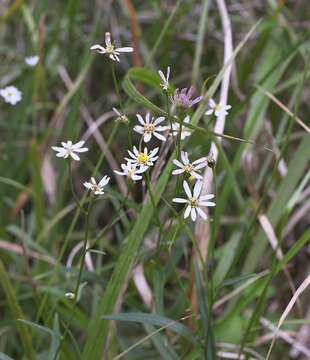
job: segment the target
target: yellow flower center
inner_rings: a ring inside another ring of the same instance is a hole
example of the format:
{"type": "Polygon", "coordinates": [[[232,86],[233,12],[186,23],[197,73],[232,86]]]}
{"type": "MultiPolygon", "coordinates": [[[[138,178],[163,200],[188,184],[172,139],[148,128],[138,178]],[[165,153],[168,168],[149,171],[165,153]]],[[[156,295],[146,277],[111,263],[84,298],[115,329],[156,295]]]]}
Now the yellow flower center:
{"type": "Polygon", "coordinates": [[[100,192],[101,190],[101,189],[97,184],[93,184],[92,191],[95,192],[100,192]]]}
{"type": "Polygon", "coordinates": [[[139,164],[140,163],[142,163],[143,164],[148,162],[149,161],[149,157],[148,155],[144,153],[140,153],[138,157],[139,164]]]}
{"type": "MultiPolygon", "coordinates": [[[[129,169],[127,175],[127,177],[131,179],[134,174],[134,169],[129,169]]],[[[141,155],[140,153],[139,157],[141,155]]]]}
{"type": "Polygon", "coordinates": [[[184,166],[184,170],[189,173],[190,173],[195,170],[194,169],[194,168],[192,164],[188,164],[184,166]]]}
{"type": "Polygon", "coordinates": [[[67,148],[66,151],[66,152],[69,156],[71,153],[71,149],[67,148]]]}
{"type": "Polygon", "coordinates": [[[144,127],[144,132],[146,133],[150,133],[152,134],[155,130],[155,126],[152,124],[145,124],[144,127]]]}
{"type": "Polygon", "coordinates": [[[221,110],[221,106],[219,104],[215,106],[215,110],[221,110]]]}
{"type": "Polygon", "coordinates": [[[197,198],[193,197],[191,198],[190,199],[189,197],[188,202],[190,206],[195,208],[198,207],[199,203],[199,200],[197,198]]]}
{"type": "Polygon", "coordinates": [[[10,92],[7,94],[9,97],[13,96],[13,94],[14,93],[10,92]]]}
{"type": "Polygon", "coordinates": [[[113,54],[114,52],[114,45],[110,44],[112,45],[107,45],[106,48],[106,52],[110,54],[113,54]]]}
{"type": "Polygon", "coordinates": [[[195,179],[193,176],[190,176],[189,179],[189,181],[193,182],[195,179]]]}

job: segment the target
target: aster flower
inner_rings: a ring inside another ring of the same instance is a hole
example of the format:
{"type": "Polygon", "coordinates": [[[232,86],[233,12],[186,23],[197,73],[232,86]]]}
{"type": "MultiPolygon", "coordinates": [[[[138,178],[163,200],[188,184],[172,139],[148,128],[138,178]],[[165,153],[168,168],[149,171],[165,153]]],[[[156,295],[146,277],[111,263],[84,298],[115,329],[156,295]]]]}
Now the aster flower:
{"type": "Polygon", "coordinates": [[[112,108],[113,110],[118,116],[116,120],[116,121],[120,121],[126,124],[130,123],[129,122],[129,121],[128,117],[124,114],[123,114],[114,107],[112,108]]]}
{"type": "Polygon", "coordinates": [[[110,177],[106,176],[104,176],[101,181],[97,184],[95,179],[93,178],[95,177],[91,177],[91,182],[84,182],[83,185],[88,189],[95,195],[103,195],[104,193],[103,189],[108,183],[110,179],[110,177]]]}
{"type": "Polygon", "coordinates": [[[159,85],[163,88],[163,90],[167,91],[169,86],[169,82],[168,82],[170,74],[170,66],[168,66],[167,70],[167,74],[166,78],[165,76],[161,70],[158,71],[158,73],[163,81],[163,83],[159,85]]]}
{"type": "MultiPolygon", "coordinates": [[[[170,134],[170,136],[174,136],[174,137],[178,135],[179,131],[181,125],[178,123],[173,123],[172,126],[172,130],[170,134]]],[[[191,132],[184,126],[182,126],[181,133],[181,140],[184,140],[186,137],[191,135],[191,132]]],[[[190,119],[190,116],[188,115],[184,118],[183,122],[188,123],[189,123],[190,119]]]]}
{"type": "Polygon", "coordinates": [[[34,67],[36,64],[37,66],[37,64],[39,60],[39,56],[35,55],[37,56],[33,56],[27,57],[24,59],[26,64],[31,67],[34,67]]]}
{"type": "Polygon", "coordinates": [[[141,168],[146,166],[147,167],[153,166],[154,162],[159,158],[155,155],[159,152],[159,147],[156,148],[149,152],[147,148],[145,146],[144,151],[145,152],[139,152],[137,148],[134,145],[132,153],[129,149],[128,152],[131,158],[125,158],[129,163],[134,164],[135,164],[141,168]]]}
{"type": "Polygon", "coordinates": [[[62,142],[62,147],[60,147],[52,146],[52,149],[58,152],[56,155],[58,157],[68,158],[69,154],[74,160],[80,160],[79,156],[74,152],[84,152],[88,151],[88,148],[82,148],[85,142],[86,141],[82,140],[75,144],[72,144],[72,141],[62,142]]]}
{"type": "Polygon", "coordinates": [[[140,174],[144,172],[148,169],[148,166],[142,165],[138,168],[137,167],[137,163],[130,163],[128,160],[127,165],[123,164],[121,164],[121,169],[122,167],[123,172],[115,170],[113,171],[117,174],[123,176],[125,176],[133,181],[137,181],[142,179],[142,176],[136,174],[140,174]]]}
{"type": "Polygon", "coordinates": [[[199,206],[215,206],[214,202],[205,201],[214,198],[214,195],[212,194],[201,196],[200,195],[202,187],[202,181],[196,181],[193,191],[193,196],[188,184],[185,180],[183,184],[184,189],[188,198],[189,199],[177,198],[172,199],[173,202],[180,203],[186,203],[188,204],[184,214],[184,218],[187,218],[191,214],[192,221],[196,221],[197,215],[196,210],[200,216],[205,220],[207,219],[207,215],[205,213],[199,206]]]}
{"type": "Polygon", "coordinates": [[[210,109],[204,114],[209,115],[211,115],[214,111],[215,116],[218,117],[223,111],[225,115],[228,115],[228,113],[229,112],[225,111],[231,109],[231,105],[224,105],[223,102],[219,102],[217,105],[213,99],[210,99],[209,101],[209,105],[211,109],[210,109]]]}
{"type": "Polygon", "coordinates": [[[204,96],[200,96],[195,99],[191,99],[194,91],[194,87],[192,85],[191,87],[187,92],[187,88],[182,88],[180,92],[178,88],[174,91],[174,96],[170,95],[170,99],[173,104],[174,104],[176,108],[180,108],[185,109],[189,108],[193,105],[201,101],[203,97],[204,96]]]}
{"type": "Polygon", "coordinates": [[[202,179],[202,176],[196,172],[197,170],[207,166],[207,164],[206,157],[201,157],[203,158],[198,159],[192,163],[189,162],[188,153],[183,151],[181,151],[181,159],[183,163],[183,164],[179,161],[176,159],[173,160],[173,163],[180,168],[173,171],[172,172],[173,175],[177,175],[182,173],[185,172],[189,174],[192,177],[196,179],[202,179]]]}
{"type": "Polygon", "coordinates": [[[90,50],[95,50],[101,54],[105,54],[108,55],[111,60],[120,62],[119,56],[121,52],[133,52],[133,48],[131,47],[124,47],[115,49],[114,45],[111,42],[111,35],[108,31],[105,34],[105,41],[106,47],[104,47],[98,44],[91,46],[90,50]]]}
{"type": "Polygon", "coordinates": [[[15,86],[10,85],[10,86],[5,87],[4,89],[0,89],[0,95],[4,98],[5,102],[9,103],[13,105],[14,105],[22,99],[22,92],[18,90],[15,86]]]}
{"type": "Polygon", "coordinates": [[[156,138],[157,138],[162,141],[166,141],[166,138],[162,135],[157,132],[159,132],[164,131],[169,129],[169,127],[167,126],[158,126],[161,122],[165,120],[165,118],[163,117],[158,117],[154,122],[154,118],[153,116],[150,120],[150,113],[146,113],[145,122],[140,114],[136,114],[137,117],[141,125],[137,125],[132,129],[137,132],[143,135],[144,141],[145,142],[149,142],[153,134],[156,138]]]}

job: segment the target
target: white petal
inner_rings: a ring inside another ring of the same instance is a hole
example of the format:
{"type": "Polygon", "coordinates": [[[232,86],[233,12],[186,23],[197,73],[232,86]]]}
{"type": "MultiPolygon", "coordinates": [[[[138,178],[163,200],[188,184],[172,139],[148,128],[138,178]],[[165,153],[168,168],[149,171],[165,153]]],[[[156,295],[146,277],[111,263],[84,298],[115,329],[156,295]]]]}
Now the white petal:
{"type": "Polygon", "coordinates": [[[122,176],[127,175],[125,173],[115,170],[114,169],[114,173],[115,173],[122,176]]]}
{"type": "Polygon", "coordinates": [[[212,206],[212,207],[216,205],[214,202],[211,202],[199,201],[199,206],[212,206]]]}
{"type": "Polygon", "coordinates": [[[186,152],[182,151],[181,152],[181,157],[182,161],[186,166],[189,162],[188,157],[186,152]]]}
{"type": "Polygon", "coordinates": [[[65,150],[61,147],[52,146],[51,148],[55,151],[59,151],[58,152],[65,150]]]}
{"type": "Polygon", "coordinates": [[[185,211],[184,215],[184,219],[188,217],[190,213],[191,209],[191,207],[192,206],[188,205],[185,211]]]}
{"type": "Polygon", "coordinates": [[[144,128],[141,126],[137,125],[135,126],[134,126],[133,130],[140,134],[144,134],[144,128]]]}
{"type": "Polygon", "coordinates": [[[109,183],[110,179],[111,178],[106,176],[104,177],[103,177],[101,181],[100,181],[98,185],[99,187],[103,187],[109,183]]]}
{"type": "Polygon", "coordinates": [[[193,171],[191,171],[190,174],[192,176],[196,179],[198,180],[202,180],[203,178],[201,175],[193,171]]]}
{"type": "Polygon", "coordinates": [[[165,83],[166,79],[162,71],[160,70],[159,69],[158,73],[163,81],[164,81],[165,83]]]}
{"type": "MultiPolygon", "coordinates": [[[[139,156],[139,152],[137,148],[136,147],[136,146],[133,147],[133,151],[135,155],[135,156],[139,156]]],[[[128,151],[129,153],[129,150],[128,151]]]]}
{"type": "Polygon", "coordinates": [[[207,219],[207,215],[203,212],[205,211],[202,211],[198,206],[196,209],[201,217],[205,220],[207,219]]]}
{"type": "Polygon", "coordinates": [[[157,125],[166,119],[164,118],[166,117],[158,117],[154,122],[153,124],[156,126],[157,125]]]}
{"type": "Polygon", "coordinates": [[[140,114],[136,114],[137,117],[139,122],[140,122],[143,127],[145,124],[145,122],[140,114]]]}
{"type": "Polygon", "coordinates": [[[213,109],[211,109],[205,112],[206,115],[211,115],[213,113],[213,109]]]}
{"type": "Polygon", "coordinates": [[[198,198],[200,194],[202,187],[202,181],[197,181],[194,187],[193,196],[196,198],[198,198]]]}
{"type": "Polygon", "coordinates": [[[106,32],[105,35],[105,42],[107,46],[111,45],[111,36],[110,32],[106,32]]]}
{"type": "Polygon", "coordinates": [[[186,170],[182,169],[177,169],[172,171],[172,175],[177,175],[182,173],[186,170]]]}
{"type": "Polygon", "coordinates": [[[231,105],[227,105],[223,108],[226,110],[232,109],[231,108],[232,106],[231,105]]]}
{"type": "Polygon", "coordinates": [[[199,164],[206,161],[206,157],[202,157],[202,158],[196,160],[192,163],[193,165],[198,164],[199,164]]]}
{"type": "Polygon", "coordinates": [[[149,124],[150,122],[150,114],[149,111],[146,115],[146,119],[145,117],[146,120],[146,123],[149,124]]]}
{"type": "Polygon", "coordinates": [[[162,135],[156,132],[154,132],[153,135],[157,138],[162,141],[166,141],[166,138],[162,135]]]}
{"type": "Polygon", "coordinates": [[[112,108],[115,113],[119,116],[122,114],[114,107],[112,108]]]}
{"type": "Polygon", "coordinates": [[[77,143],[72,145],[72,149],[75,149],[79,148],[84,145],[85,141],[83,140],[82,140],[77,143]]]}
{"type": "Polygon", "coordinates": [[[185,167],[184,166],[181,162],[176,159],[174,159],[173,162],[175,165],[181,168],[185,167]]]}
{"type": "Polygon", "coordinates": [[[183,182],[183,186],[187,196],[189,197],[187,198],[191,198],[192,196],[188,183],[184,180],[183,182]]]}
{"type": "Polygon", "coordinates": [[[77,161],[81,160],[80,159],[78,155],[77,155],[73,152],[70,153],[70,154],[73,159],[77,161]]]}
{"type": "Polygon", "coordinates": [[[137,181],[143,178],[141,177],[143,176],[133,174],[132,177],[131,175],[132,180],[137,181]]]}
{"type": "Polygon", "coordinates": [[[73,150],[76,152],[87,152],[88,150],[88,148],[78,148],[73,150]]]}
{"type": "Polygon", "coordinates": [[[92,184],[88,182],[84,182],[83,184],[86,188],[91,189],[92,188],[92,184]]]}
{"type": "Polygon", "coordinates": [[[96,50],[105,51],[105,48],[98,44],[96,44],[92,46],[91,45],[90,50],[96,50]]]}
{"type": "Polygon", "coordinates": [[[153,135],[149,133],[145,133],[144,136],[144,141],[145,143],[149,142],[152,136],[153,135]]]}
{"type": "Polygon", "coordinates": [[[209,106],[213,108],[216,106],[216,105],[215,101],[211,98],[209,101],[209,106]]]}
{"type": "Polygon", "coordinates": [[[185,203],[188,201],[186,199],[180,198],[173,198],[172,201],[178,203],[185,203]]]}
{"type": "Polygon", "coordinates": [[[149,155],[149,157],[154,157],[158,152],[159,151],[159,147],[157,147],[151,151],[149,155]]]}
{"type": "Polygon", "coordinates": [[[132,52],[135,50],[131,47],[123,47],[121,48],[117,48],[116,51],[119,52],[132,52]]]}
{"type": "Polygon", "coordinates": [[[197,209],[193,208],[191,210],[191,217],[193,221],[196,221],[197,216],[196,215],[196,210],[197,209]]]}
{"type": "Polygon", "coordinates": [[[208,200],[214,198],[214,195],[212,194],[207,194],[209,195],[204,195],[200,197],[200,200],[208,200]]]}

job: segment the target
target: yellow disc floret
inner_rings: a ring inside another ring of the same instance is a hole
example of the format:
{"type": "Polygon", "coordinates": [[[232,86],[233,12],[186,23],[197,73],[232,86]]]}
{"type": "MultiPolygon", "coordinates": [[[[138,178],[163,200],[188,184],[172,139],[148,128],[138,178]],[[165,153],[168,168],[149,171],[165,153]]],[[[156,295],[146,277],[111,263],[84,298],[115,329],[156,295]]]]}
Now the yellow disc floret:
{"type": "Polygon", "coordinates": [[[149,157],[148,155],[144,153],[140,153],[138,157],[139,164],[140,163],[144,164],[147,163],[149,161],[149,157]]]}
{"type": "Polygon", "coordinates": [[[188,164],[184,166],[184,170],[188,173],[190,173],[195,170],[194,166],[192,164],[188,164]]]}
{"type": "Polygon", "coordinates": [[[221,106],[219,104],[215,106],[215,110],[221,110],[221,106]]]}
{"type": "Polygon", "coordinates": [[[191,198],[189,198],[188,201],[189,205],[194,208],[197,208],[199,204],[199,200],[197,198],[193,197],[191,198]]]}
{"type": "Polygon", "coordinates": [[[155,126],[152,124],[145,124],[144,127],[144,132],[146,133],[150,133],[152,134],[155,130],[155,126]]]}

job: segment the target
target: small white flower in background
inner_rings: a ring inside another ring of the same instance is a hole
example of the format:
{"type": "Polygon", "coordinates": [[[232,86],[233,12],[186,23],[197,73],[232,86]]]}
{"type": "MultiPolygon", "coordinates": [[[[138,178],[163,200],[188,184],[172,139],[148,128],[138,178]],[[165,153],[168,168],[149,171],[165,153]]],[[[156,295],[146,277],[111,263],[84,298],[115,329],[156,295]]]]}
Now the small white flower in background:
{"type": "Polygon", "coordinates": [[[231,109],[231,105],[225,105],[221,102],[218,103],[220,104],[216,104],[214,100],[212,99],[209,100],[209,105],[211,109],[210,109],[204,114],[209,115],[211,115],[214,111],[215,116],[218,117],[223,111],[225,115],[229,115],[228,114],[227,110],[231,109]]]}
{"type": "Polygon", "coordinates": [[[161,122],[165,120],[165,118],[163,117],[159,117],[154,121],[155,118],[153,116],[150,120],[150,113],[147,113],[147,114],[144,121],[141,115],[137,114],[136,115],[139,121],[142,126],[138,125],[134,126],[133,130],[143,135],[144,141],[145,142],[149,142],[153,134],[156,138],[157,138],[162,141],[166,141],[166,138],[162,135],[157,132],[159,132],[168,130],[170,128],[167,126],[158,126],[161,122]]]}
{"type": "Polygon", "coordinates": [[[144,167],[148,167],[153,166],[154,162],[159,158],[155,155],[159,152],[159,147],[156,148],[149,152],[148,151],[146,147],[144,148],[144,152],[139,152],[137,148],[134,145],[132,153],[129,149],[128,152],[131,157],[131,159],[129,158],[125,158],[129,163],[136,164],[140,167],[138,168],[144,167]]]}
{"type": "Polygon", "coordinates": [[[25,58],[25,62],[28,66],[33,67],[36,65],[37,65],[37,64],[39,60],[39,56],[35,55],[37,56],[33,56],[27,57],[25,58]]]}
{"type": "Polygon", "coordinates": [[[205,213],[199,206],[215,206],[214,202],[205,201],[214,198],[214,195],[212,194],[201,196],[200,195],[202,187],[202,181],[196,181],[193,191],[193,196],[188,184],[185,180],[183,184],[184,189],[188,198],[188,199],[179,198],[175,198],[171,201],[178,203],[186,203],[188,204],[184,214],[184,218],[187,218],[191,214],[192,221],[195,221],[197,217],[196,210],[200,216],[205,220],[207,219],[207,215],[205,213]]]}
{"type": "Polygon", "coordinates": [[[207,164],[206,157],[201,157],[203,158],[198,159],[192,163],[189,162],[188,153],[183,151],[181,151],[181,159],[183,163],[183,164],[179,161],[176,159],[173,160],[173,163],[180,168],[173,171],[172,172],[173,175],[177,175],[182,173],[185,172],[189,174],[191,176],[196,179],[202,179],[202,176],[196,172],[197,170],[207,166],[207,164]]]}
{"type": "Polygon", "coordinates": [[[12,86],[8,86],[3,89],[0,89],[0,95],[4,98],[5,102],[9,103],[13,105],[14,105],[22,99],[22,92],[17,89],[16,87],[11,85],[12,86]]]}
{"type": "Polygon", "coordinates": [[[118,116],[116,120],[116,121],[120,121],[126,124],[130,123],[129,122],[129,121],[128,117],[124,114],[123,114],[114,107],[112,108],[113,110],[118,116]]]}
{"type": "Polygon", "coordinates": [[[122,167],[123,172],[115,170],[113,171],[117,174],[123,176],[127,176],[127,178],[133,180],[133,181],[137,181],[142,179],[142,176],[136,174],[140,174],[144,172],[148,169],[148,166],[142,165],[141,164],[139,168],[137,168],[137,163],[130,163],[128,160],[127,165],[123,164],[121,164],[121,169],[122,167]]]}
{"type": "Polygon", "coordinates": [[[91,46],[90,50],[95,50],[99,53],[108,55],[111,60],[120,62],[119,56],[121,52],[133,52],[134,49],[132,47],[128,47],[116,48],[116,50],[114,46],[111,42],[111,35],[108,31],[105,34],[105,40],[106,48],[98,44],[91,46]]]}
{"type": "Polygon", "coordinates": [[[95,195],[103,195],[104,193],[103,188],[108,184],[110,179],[108,176],[104,176],[101,181],[97,184],[95,179],[92,176],[91,178],[91,182],[84,182],[83,185],[88,189],[95,195]]]}
{"type": "Polygon", "coordinates": [[[163,90],[167,91],[169,86],[169,82],[168,82],[170,74],[170,66],[168,66],[167,70],[167,74],[166,78],[165,76],[161,70],[158,71],[158,73],[163,81],[163,83],[159,85],[163,88],[163,90]]]}
{"type": "MultiPolygon", "coordinates": [[[[178,136],[179,130],[181,125],[178,123],[173,123],[172,126],[172,131],[170,134],[170,136],[174,136],[174,137],[178,136]]],[[[184,140],[186,137],[191,135],[191,132],[184,126],[182,126],[181,135],[181,140],[184,140]]],[[[188,115],[184,118],[183,122],[188,123],[189,123],[190,119],[190,116],[188,115]]]]}
{"type": "Polygon", "coordinates": [[[85,142],[86,141],[82,140],[75,144],[72,144],[72,141],[62,142],[62,147],[60,147],[52,146],[52,149],[58,152],[55,156],[60,157],[66,158],[70,155],[74,160],[80,160],[79,156],[74,152],[84,152],[88,151],[88,148],[82,148],[85,142]]]}
{"type": "Polygon", "coordinates": [[[69,298],[70,299],[74,299],[75,298],[75,294],[71,292],[67,292],[66,294],[65,292],[65,296],[69,298]]]}

